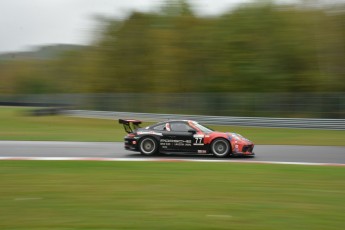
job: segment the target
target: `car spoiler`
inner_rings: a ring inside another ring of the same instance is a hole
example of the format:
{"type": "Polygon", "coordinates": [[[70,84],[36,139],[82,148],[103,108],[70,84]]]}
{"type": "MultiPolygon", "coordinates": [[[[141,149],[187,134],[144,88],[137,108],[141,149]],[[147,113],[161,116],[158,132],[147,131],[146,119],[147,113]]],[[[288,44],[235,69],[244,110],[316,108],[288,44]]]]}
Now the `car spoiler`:
{"type": "Polygon", "coordinates": [[[127,133],[131,133],[136,129],[140,128],[140,126],[139,126],[142,122],[140,120],[126,119],[120,119],[118,120],[119,124],[123,124],[123,126],[125,130],[127,133]]]}

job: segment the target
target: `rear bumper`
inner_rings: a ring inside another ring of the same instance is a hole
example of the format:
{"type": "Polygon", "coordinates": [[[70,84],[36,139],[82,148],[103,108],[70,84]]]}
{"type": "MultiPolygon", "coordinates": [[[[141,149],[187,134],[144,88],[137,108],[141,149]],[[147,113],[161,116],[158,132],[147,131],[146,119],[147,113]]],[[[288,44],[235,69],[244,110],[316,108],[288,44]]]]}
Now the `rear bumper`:
{"type": "Polygon", "coordinates": [[[124,147],[126,150],[137,151],[138,151],[137,140],[133,138],[124,138],[124,147]]]}

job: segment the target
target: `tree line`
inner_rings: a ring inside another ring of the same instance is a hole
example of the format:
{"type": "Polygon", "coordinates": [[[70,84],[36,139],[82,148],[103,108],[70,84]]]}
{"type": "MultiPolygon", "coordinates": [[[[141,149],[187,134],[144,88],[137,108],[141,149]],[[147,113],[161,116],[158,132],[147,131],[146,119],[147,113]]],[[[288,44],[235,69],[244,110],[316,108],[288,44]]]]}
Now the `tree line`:
{"type": "Polygon", "coordinates": [[[132,92],[167,93],[208,92],[345,92],[345,5],[315,7],[304,4],[280,5],[271,2],[244,4],[221,15],[211,17],[196,15],[187,1],[176,1],[165,5],[161,10],[147,13],[133,12],[128,18],[121,20],[110,18],[99,19],[99,27],[95,30],[93,43],[82,49],[67,51],[53,59],[32,59],[0,60],[0,94],[53,93],[123,93],[132,92]]]}

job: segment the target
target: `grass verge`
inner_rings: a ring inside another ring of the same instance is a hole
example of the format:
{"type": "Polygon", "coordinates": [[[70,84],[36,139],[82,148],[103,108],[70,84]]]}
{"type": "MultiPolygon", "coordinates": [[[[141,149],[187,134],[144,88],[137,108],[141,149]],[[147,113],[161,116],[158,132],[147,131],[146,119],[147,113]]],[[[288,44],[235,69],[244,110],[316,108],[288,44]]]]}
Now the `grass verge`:
{"type": "Polygon", "coordinates": [[[0,229],[24,230],[43,229],[63,230],[68,229],[167,229],[244,229],[289,229],[343,229],[345,216],[345,186],[344,181],[345,167],[331,167],[309,166],[212,163],[127,162],[51,162],[29,161],[1,161],[0,166],[0,229]]]}
{"type": "MultiPolygon", "coordinates": [[[[123,127],[114,120],[105,120],[95,119],[77,118],[62,116],[48,116],[36,117],[27,115],[29,109],[23,108],[16,108],[2,107],[0,110],[0,140],[29,140],[33,141],[37,140],[44,141],[122,141],[125,134],[123,127]]],[[[257,144],[276,144],[299,145],[318,145],[341,146],[345,146],[345,131],[325,130],[297,129],[269,128],[243,127],[229,126],[211,126],[211,128],[220,131],[227,131],[239,133],[251,140],[257,144]]]]}

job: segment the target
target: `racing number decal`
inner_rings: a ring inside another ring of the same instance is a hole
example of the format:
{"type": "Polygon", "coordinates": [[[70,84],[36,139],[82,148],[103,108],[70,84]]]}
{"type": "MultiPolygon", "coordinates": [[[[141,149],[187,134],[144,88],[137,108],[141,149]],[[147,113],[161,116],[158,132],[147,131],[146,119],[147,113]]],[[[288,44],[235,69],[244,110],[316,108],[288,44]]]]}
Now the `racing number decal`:
{"type": "Polygon", "coordinates": [[[194,135],[193,138],[194,136],[194,140],[193,145],[204,145],[203,139],[204,141],[204,135],[194,135]]]}
{"type": "Polygon", "coordinates": [[[202,144],[202,139],[204,138],[200,137],[196,137],[195,140],[195,144],[202,144]]]}

